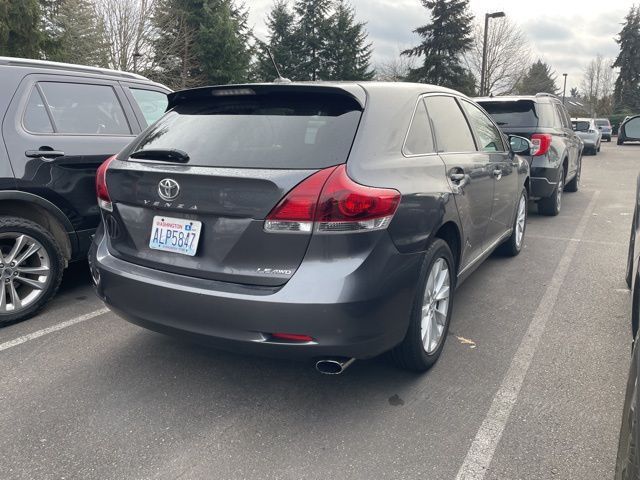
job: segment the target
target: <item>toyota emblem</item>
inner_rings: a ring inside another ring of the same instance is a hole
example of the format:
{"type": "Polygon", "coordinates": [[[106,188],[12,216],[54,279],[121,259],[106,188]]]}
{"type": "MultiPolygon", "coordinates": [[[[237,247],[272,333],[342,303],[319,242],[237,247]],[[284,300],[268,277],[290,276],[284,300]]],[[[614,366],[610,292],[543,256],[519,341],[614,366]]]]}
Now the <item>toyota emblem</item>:
{"type": "Polygon", "coordinates": [[[170,178],[165,178],[159,182],[158,187],[158,193],[161,198],[166,201],[170,201],[175,199],[179,195],[180,187],[178,183],[174,180],[170,178]]]}

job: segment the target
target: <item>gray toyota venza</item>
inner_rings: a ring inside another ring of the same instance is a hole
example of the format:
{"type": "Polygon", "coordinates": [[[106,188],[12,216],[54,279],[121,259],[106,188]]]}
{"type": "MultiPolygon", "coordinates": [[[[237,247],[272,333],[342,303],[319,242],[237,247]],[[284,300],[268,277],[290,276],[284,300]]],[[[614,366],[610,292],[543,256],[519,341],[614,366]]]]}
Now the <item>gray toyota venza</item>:
{"type": "Polygon", "coordinates": [[[516,152],[527,154],[532,144],[520,137],[506,138],[485,111],[456,91],[424,84],[392,83],[276,83],[198,88],[170,94],[167,113],[116,156],[106,160],[97,173],[97,193],[103,219],[90,253],[90,266],[98,294],[113,311],[129,321],[156,331],[185,337],[235,351],[315,360],[321,373],[339,373],[355,359],[369,358],[390,350],[400,367],[421,372],[431,367],[441,354],[449,326],[456,287],[498,246],[506,255],[517,255],[521,250],[527,217],[529,166],[516,152]]]}

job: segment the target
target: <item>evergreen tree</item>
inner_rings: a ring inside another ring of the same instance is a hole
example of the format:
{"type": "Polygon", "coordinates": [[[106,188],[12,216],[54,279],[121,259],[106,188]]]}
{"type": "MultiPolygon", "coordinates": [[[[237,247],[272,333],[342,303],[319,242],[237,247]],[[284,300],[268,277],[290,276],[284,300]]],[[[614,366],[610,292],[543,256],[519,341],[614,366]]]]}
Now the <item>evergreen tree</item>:
{"type": "Polygon", "coordinates": [[[42,35],[40,29],[40,6],[37,0],[0,0],[0,55],[17,57],[36,58],[40,57],[41,51],[42,35]]]}
{"type": "Polygon", "coordinates": [[[212,84],[238,83],[247,80],[251,53],[248,40],[251,33],[247,26],[247,12],[244,8],[236,6],[234,0],[158,0],[153,20],[156,31],[153,47],[158,79],[177,89],[187,88],[205,83],[212,84]]]}
{"type": "Polygon", "coordinates": [[[90,0],[63,0],[53,20],[53,31],[55,35],[49,43],[56,46],[47,57],[53,60],[66,62],[104,67],[108,67],[108,54],[105,42],[104,29],[96,12],[94,3],[90,0]]]}
{"type": "Polygon", "coordinates": [[[556,79],[549,66],[549,65],[539,60],[533,64],[525,75],[517,85],[516,88],[517,93],[521,95],[534,95],[538,93],[547,93],[556,94],[557,92],[556,79]]]}
{"type": "Polygon", "coordinates": [[[570,90],[570,97],[576,98],[580,98],[580,96],[578,88],[574,87],[573,86],[570,90]]]}
{"type": "Polygon", "coordinates": [[[327,77],[327,66],[325,61],[327,48],[327,38],[330,26],[329,19],[329,14],[332,4],[331,0],[295,0],[294,11],[298,18],[294,36],[300,57],[300,61],[296,73],[296,80],[318,80],[327,77]]]}
{"type": "Polygon", "coordinates": [[[461,64],[461,56],[472,46],[472,16],[468,11],[468,0],[421,0],[424,7],[431,12],[431,22],[414,30],[423,39],[417,47],[403,51],[402,55],[424,57],[423,63],[420,67],[410,70],[407,80],[446,86],[450,88],[468,90],[470,78],[468,74],[461,64]]]}
{"type": "Polygon", "coordinates": [[[356,22],[354,8],[343,0],[339,0],[330,19],[327,39],[325,65],[327,73],[327,79],[336,80],[371,80],[374,76],[374,72],[371,66],[372,44],[367,42],[367,34],[364,23],[356,22]]]}
{"type": "MultiPolygon", "coordinates": [[[[282,75],[293,80],[296,76],[296,68],[300,60],[297,49],[295,34],[295,17],[285,0],[276,0],[270,12],[267,17],[266,24],[269,31],[268,46],[282,75]]],[[[272,81],[277,77],[277,73],[262,43],[259,41],[256,75],[259,80],[266,81],[272,81]]]]}
{"type": "Polygon", "coordinates": [[[248,27],[248,11],[242,7],[237,7],[232,0],[210,0],[205,2],[196,39],[196,52],[199,62],[198,68],[202,76],[211,84],[220,84],[239,83],[247,81],[252,52],[249,48],[249,38],[251,33],[248,27]]]}
{"type": "Polygon", "coordinates": [[[616,41],[620,46],[620,52],[612,67],[620,67],[620,73],[615,83],[614,96],[615,112],[634,112],[640,109],[640,7],[631,7],[616,41]]]}

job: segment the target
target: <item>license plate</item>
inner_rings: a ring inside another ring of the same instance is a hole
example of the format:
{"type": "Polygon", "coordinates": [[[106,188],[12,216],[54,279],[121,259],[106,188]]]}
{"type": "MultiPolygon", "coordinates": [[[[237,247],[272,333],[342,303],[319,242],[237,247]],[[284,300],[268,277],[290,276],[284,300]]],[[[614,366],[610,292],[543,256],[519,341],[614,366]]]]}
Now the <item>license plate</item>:
{"type": "Polygon", "coordinates": [[[192,256],[196,254],[201,228],[201,222],[189,220],[159,216],[154,216],[153,221],[149,245],[150,249],[172,252],[192,256]]]}

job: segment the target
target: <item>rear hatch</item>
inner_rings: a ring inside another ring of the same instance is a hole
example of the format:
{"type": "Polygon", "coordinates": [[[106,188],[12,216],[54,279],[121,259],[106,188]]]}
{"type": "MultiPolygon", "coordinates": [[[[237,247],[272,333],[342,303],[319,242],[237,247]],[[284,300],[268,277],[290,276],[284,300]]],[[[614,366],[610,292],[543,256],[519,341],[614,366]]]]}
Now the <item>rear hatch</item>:
{"type": "Polygon", "coordinates": [[[543,103],[536,102],[530,99],[504,100],[497,99],[495,100],[479,100],[478,102],[493,118],[501,129],[508,135],[518,135],[530,139],[534,133],[538,133],[540,129],[547,127],[553,127],[554,114],[552,105],[543,103]]]}
{"type": "Polygon", "coordinates": [[[255,86],[235,89],[211,88],[173,94],[169,112],[140,136],[110,164],[106,174],[106,181],[113,206],[113,213],[104,212],[110,251],[123,259],[152,268],[201,278],[252,285],[281,286],[293,275],[303,259],[311,236],[311,231],[285,235],[264,231],[264,219],[291,189],[318,170],[346,162],[359,124],[363,107],[358,99],[344,88],[306,87],[259,88],[255,86]],[[200,237],[191,255],[149,248],[158,220],[170,225],[187,221],[192,229],[199,227],[200,237]]]}

